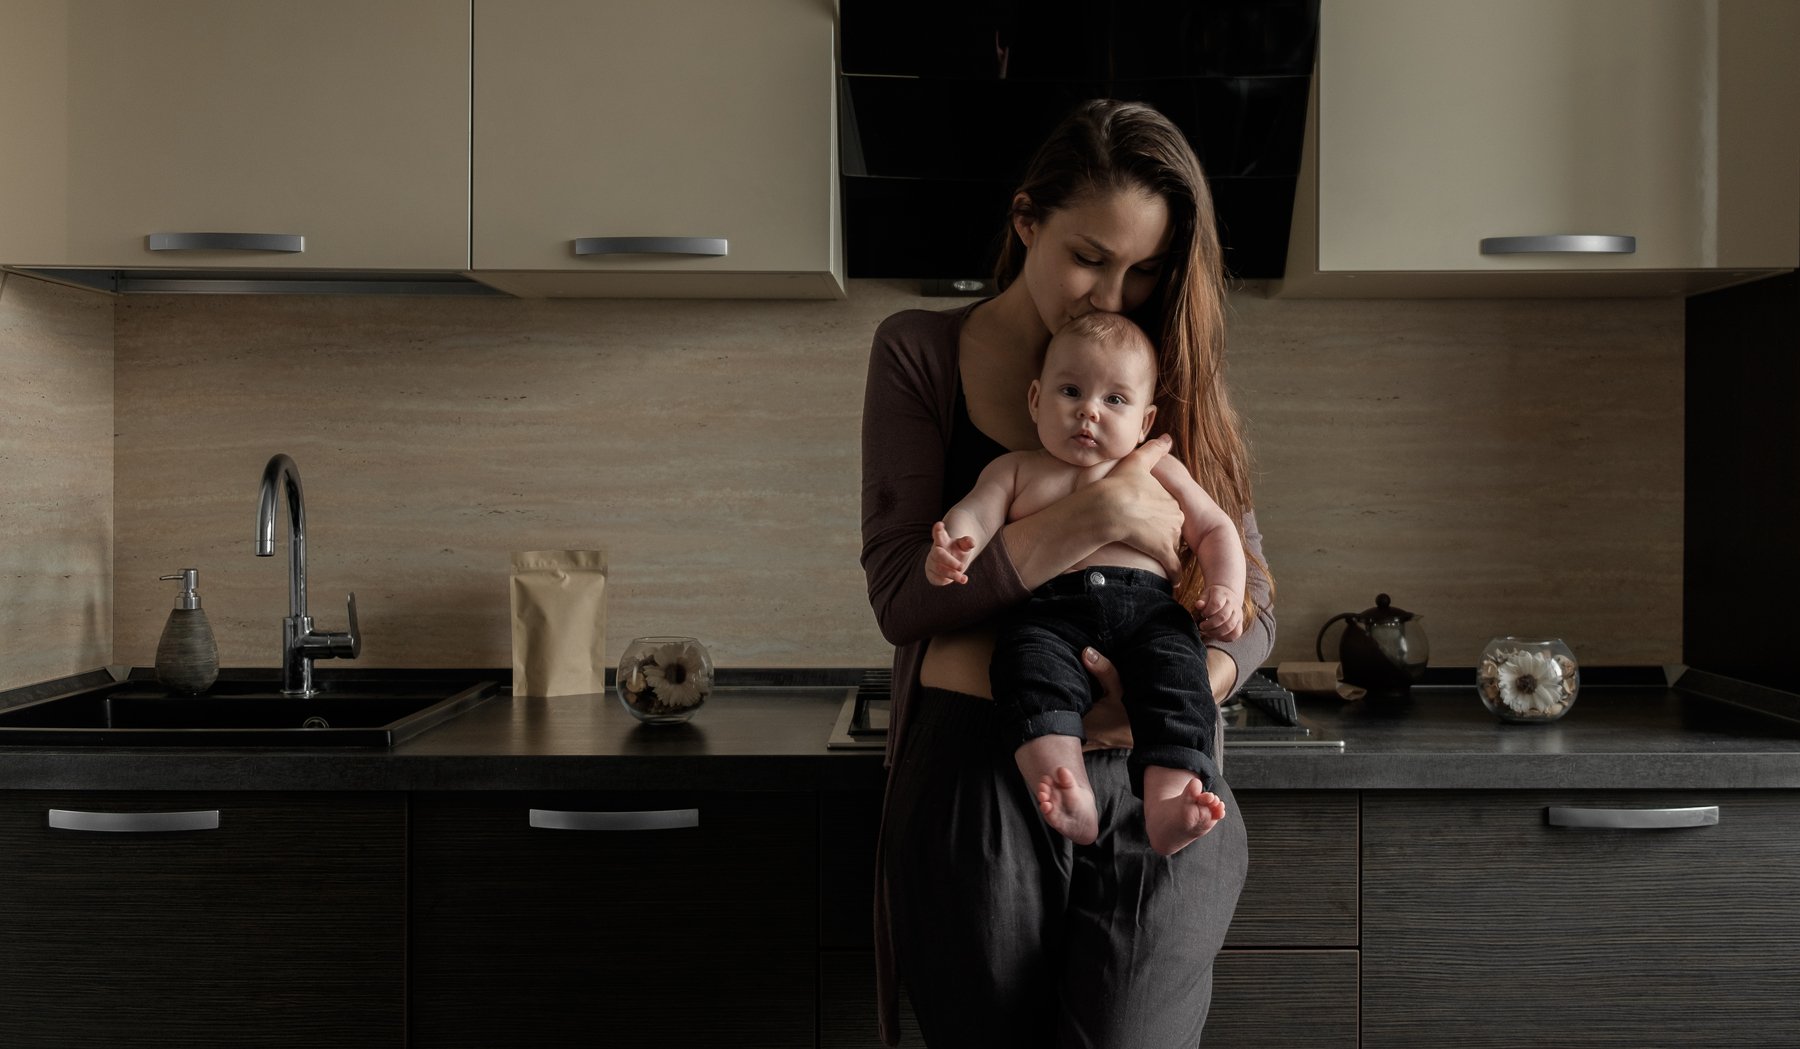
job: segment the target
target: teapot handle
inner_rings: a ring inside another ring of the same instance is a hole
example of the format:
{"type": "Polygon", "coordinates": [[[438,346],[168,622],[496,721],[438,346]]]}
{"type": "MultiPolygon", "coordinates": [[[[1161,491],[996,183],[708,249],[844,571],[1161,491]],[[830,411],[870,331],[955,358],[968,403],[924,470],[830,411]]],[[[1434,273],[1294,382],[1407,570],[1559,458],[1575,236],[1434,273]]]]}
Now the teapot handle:
{"type": "Polygon", "coordinates": [[[1358,614],[1353,612],[1345,612],[1333,616],[1324,623],[1320,630],[1315,643],[1316,658],[1320,661],[1325,661],[1322,646],[1325,634],[1331,625],[1340,620],[1354,620],[1360,618],[1358,614]]]}

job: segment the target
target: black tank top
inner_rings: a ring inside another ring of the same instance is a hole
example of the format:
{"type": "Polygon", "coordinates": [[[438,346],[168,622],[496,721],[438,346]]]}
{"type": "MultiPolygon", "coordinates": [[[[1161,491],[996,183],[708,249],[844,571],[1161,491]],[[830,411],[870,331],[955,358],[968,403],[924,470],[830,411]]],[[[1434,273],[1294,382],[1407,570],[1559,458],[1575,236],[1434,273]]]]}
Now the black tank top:
{"type": "Polygon", "coordinates": [[[1009,450],[975,426],[969,417],[960,378],[957,383],[950,439],[945,455],[943,511],[947,510],[970,492],[984,467],[1009,450]]]}

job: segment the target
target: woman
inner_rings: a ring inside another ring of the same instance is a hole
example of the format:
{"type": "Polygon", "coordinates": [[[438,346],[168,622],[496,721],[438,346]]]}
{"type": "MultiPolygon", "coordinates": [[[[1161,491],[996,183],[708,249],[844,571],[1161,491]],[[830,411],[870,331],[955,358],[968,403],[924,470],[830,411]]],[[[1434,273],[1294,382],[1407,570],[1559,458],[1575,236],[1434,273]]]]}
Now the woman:
{"type": "Polygon", "coordinates": [[[966,586],[933,588],[920,568],[932,526],[996,455],[1037,445],[1025,395],[1051,335],[1071,318],[1095,311],[1127,312],[1159,343],[1158,421],[1173,437],[1172,451],[1244,531],[1254,613],[1237,642],[1207,648],[1212,694],[1225,698],[1272,648],[1271,589],[1250,504],[1245,447],[1223,385],[1223,276],[1211,202],[1198,162],[1180,132],[1147,105],[1098,100],[1080,106],[1041,147],[1015,197],[996,297],[946,314],[911,310],[886,320],[875,336],[864,412],[863,563],[880,627],[897,647],[877,899],[876,935],[883,1038],[898,1042],[896,964],[930,1046],[1170,1046],[1198,1044],[1210,999],[1211,968],[1241,889],[1246,863],[1245,834],[1227,785],[1220,785],[1227,816],[1211,833],[1170,858],[1157,856],[1144,838],[1141,804],[1129,791],[1124,758],[1130,741],[1111,663],[1095,652],[1087,660],[1108,695],[1087,718],[1087,763],[1100,811],[1100,840],[1079,848],[1046,827],[994,733],[988,674],[993,617],[1101,546],[1122,541],[1165,563],[1183,596],[1196,592],[1193,571],[1178,575],[1181,510],[1148,472],[1160,447],[1141,448],[1104,479],[1001,531],[971,567],[966,586]]]}

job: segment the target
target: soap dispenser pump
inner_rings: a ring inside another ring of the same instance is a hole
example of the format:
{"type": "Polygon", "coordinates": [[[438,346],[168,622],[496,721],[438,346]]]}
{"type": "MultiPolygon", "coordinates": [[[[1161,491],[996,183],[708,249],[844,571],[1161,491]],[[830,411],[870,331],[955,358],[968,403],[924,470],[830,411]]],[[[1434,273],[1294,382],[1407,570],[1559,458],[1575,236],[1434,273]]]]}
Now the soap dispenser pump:
{"type": "Polygon", "coordinates": [[[213,684],[218,675],[218,655],[215,639],[197,593],[197,569],[188,568],[177,574],[160,576],[160,580],[180,580],[181,586],[157,647],[155,662],[156,679],[172,692],[196,694],[203,692],[213,684]]]}

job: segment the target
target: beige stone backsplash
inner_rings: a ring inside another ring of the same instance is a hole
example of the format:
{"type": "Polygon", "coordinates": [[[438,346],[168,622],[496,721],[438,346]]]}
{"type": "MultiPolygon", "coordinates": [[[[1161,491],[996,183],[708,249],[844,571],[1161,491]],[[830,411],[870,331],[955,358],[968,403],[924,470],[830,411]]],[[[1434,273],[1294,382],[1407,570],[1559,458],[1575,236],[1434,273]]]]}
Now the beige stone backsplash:
{"type": "MultiPolygon", "coordinates": [[[[609,650],[642,633],[695,633],[724,665],[861,665],[885,660],[858,568],[859,413],[870,332],[892,310],[957,302],[916,297],[909,281],[854,281],[847,303],[279,297],[132,297],[116,300],[115,662],[148,663],[173,593],[156,575],[194,566],[227,665],[273,665],[287,599],[285,537],[274,559],[251,556],[257,480],[270,453],[293,454],[307,487],[310,610],[325,628],[342,628],[344,592],[357,590],[368,666],[509,665],[508,552],[595,545],[609,550],[609,650]]],[[[1256,449],[1259,514],[1280,588],[1278,659],[1311,659],[1314,633],[1329,614],[1369,606],[1378,590],[1426,616],[1436,663],[1471,665],[1493,632],[1563,635],[1586,664],[1676,662],[1681,651],[1682,309],[1681,300],[1273,301],[1255,286],[1233,295],[1231,376],[1256,449]]]]}
{"type": "Polygon", "coordinates": [[[0,654],[0,688],[10,688],[93,669],[109,661],[112,648],[113,321],[111,303],[103,297],[13,275],[0,275],[0,619],[6,627],[0,654]]]}

